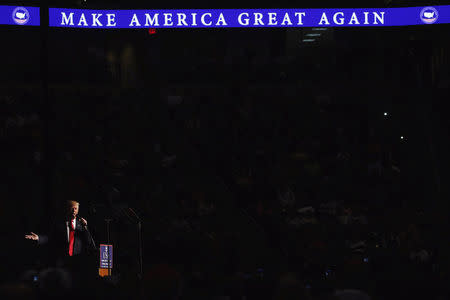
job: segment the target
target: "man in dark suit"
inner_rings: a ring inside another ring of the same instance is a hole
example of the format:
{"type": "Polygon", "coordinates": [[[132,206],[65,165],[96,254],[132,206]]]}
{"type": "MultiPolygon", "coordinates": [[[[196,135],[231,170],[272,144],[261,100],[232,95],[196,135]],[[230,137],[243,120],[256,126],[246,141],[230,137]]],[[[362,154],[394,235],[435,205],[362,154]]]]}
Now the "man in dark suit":
{"type": "Polygon", "coordinates": [[[67,212],[64,218],[60,219],[53,227],[51,232],[48,235],[38,234],[32,232],[24,237],[27,239],[37,241],[39,245],[49,244],[51,250],[54,251],[55,258],[60,258],[64,259],[68,257],[82,256],[86,254],[95,247],[87,227],[87,221],[83,218],[78,217],[79,207],[79,203],[76,201],[67,201],[67,212]]]}

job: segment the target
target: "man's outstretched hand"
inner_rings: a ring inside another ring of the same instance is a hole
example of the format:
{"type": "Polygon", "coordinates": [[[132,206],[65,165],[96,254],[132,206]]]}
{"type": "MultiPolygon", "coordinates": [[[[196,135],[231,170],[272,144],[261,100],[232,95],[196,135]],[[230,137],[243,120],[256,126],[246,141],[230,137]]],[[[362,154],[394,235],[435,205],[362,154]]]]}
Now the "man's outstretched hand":
{"type": "Polygon", "coordinates": [[[38,235],[32,232],[30,233],[32,234],[26,235],[25,234],[25,239],[28,239],[37,241],[39,239],[38,235]]]}

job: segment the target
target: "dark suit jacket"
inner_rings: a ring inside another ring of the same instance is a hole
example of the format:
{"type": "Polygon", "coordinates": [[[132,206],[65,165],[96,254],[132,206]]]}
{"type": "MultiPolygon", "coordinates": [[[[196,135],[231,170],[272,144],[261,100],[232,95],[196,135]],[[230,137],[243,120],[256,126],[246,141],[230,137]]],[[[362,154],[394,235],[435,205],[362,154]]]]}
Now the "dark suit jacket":
{"type": "MultiPolygon", "coordinates": [[[[40,234],[38,242],[39,245],[45,245],[47,244],[57,257],[63,257],[68,256],[69,242],[68,243],[67,228],[66,221],[61,220],[53,225],[51,231],[48,235],[44,235],[40,234]]],[[[75,229],[73,251],[73,256],[83,254],[87,254],[89,250],[93,247],[90,236],[88,232],[81,224],[79,220],[77,220],[75,229]]]]}

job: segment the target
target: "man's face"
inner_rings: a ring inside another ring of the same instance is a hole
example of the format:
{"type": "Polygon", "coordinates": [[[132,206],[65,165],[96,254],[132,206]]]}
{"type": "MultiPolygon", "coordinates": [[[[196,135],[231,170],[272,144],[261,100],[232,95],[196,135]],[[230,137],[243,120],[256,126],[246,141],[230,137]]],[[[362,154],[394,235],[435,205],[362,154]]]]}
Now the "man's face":
{"type": "Polygon", "coordinates": [[[69,215],[73,218],[75,218],[78,214],[79,209],[79,205],[75,203],[69,205],[69,215]]]}

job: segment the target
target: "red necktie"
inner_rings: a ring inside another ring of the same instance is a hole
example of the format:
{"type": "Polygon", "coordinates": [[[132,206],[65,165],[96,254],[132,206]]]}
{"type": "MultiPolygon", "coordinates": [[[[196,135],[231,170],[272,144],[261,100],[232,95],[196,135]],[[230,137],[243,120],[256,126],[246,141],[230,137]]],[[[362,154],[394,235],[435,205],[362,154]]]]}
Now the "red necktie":
{"type": "Polygon", "coordinates": [[[74,237],[74,230],[73,220],[70,221],[69,231],[70,229],[69,236],[69,256],[72,256],[73,254],[74,237]]]}

